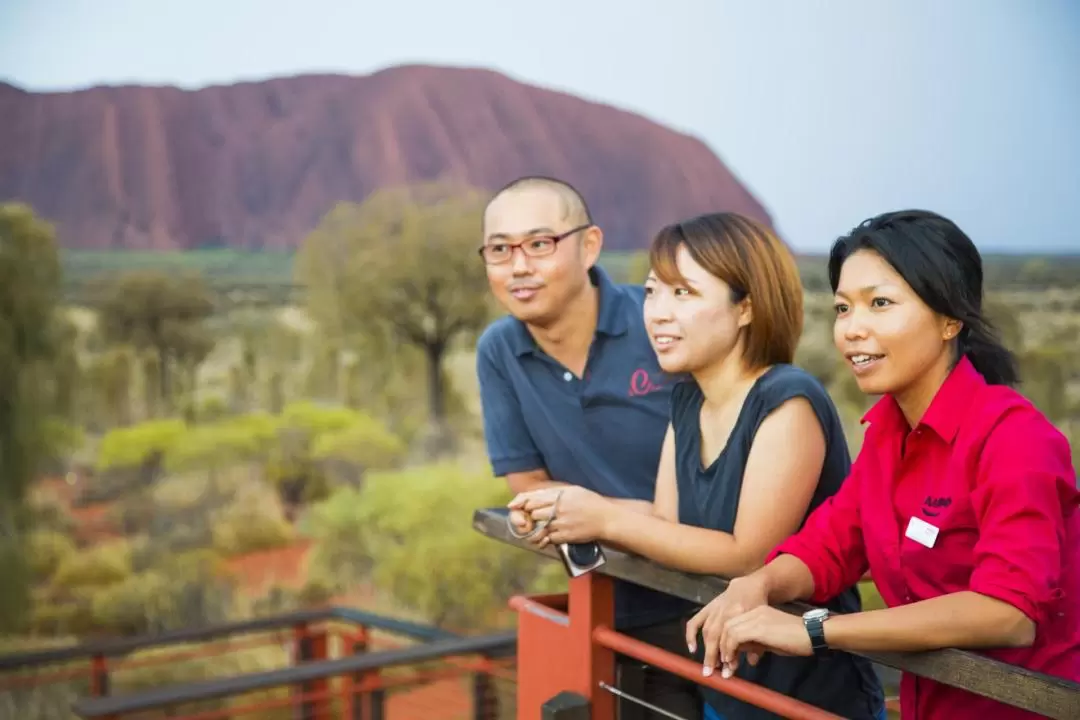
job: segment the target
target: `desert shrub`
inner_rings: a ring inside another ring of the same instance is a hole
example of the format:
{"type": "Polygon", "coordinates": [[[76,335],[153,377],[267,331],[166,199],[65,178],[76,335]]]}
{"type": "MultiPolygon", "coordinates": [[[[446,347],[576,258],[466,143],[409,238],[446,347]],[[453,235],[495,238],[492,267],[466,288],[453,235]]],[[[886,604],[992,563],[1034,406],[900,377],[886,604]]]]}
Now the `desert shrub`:
{"type": "Polygon", "coordinates": [[[92,592],[84,590],[76,590],[66,599],[35,603],[32,609],[29,626],[30,633],[37,636],[59,637],[64,636],[87,636],[96,630],[92,608],[92,592]]]}
{"type": "Polygon", "coordinates": [[[100,471],[116,468],[127,468],[139,466],[156,454],[166,454],[176,441],[186,433],[187,427],[185,423],[179,420],[155,420],[127,427],[110,430],[102,439],[99,447],[96,467],[100,471]]]}
{"type": "Polygon", "coordinates": [[[404,442],[371,416],[348,408],[319,406],[312,403],[292,403],[281,414],[282,430],[278,437],[280,442],[271,453],[265,468],[268,481],[277,488],[283,500],[290,504],[318,502],[328,496],[335,482],[354,482],[364,470],[396,467],[404,460],[407,449],[404,442]]]}
{"type": "Polygon", "coordinates": [[[328,580],[321,578],[309,578],[296,594],[296,603],[301,607],[322,607],[327,605],[334,596],[334,586],[328,580]]]}
{"type": "Polygon", "coordinates": [[[137,635],[157,632],[168,626],[168,620],[171,610],[170,579],[160,571],[149,570],[126,578],[95,593],[92,598],[91,611],[95,626],[110,635],[137,635]]]}
{"type": "Polygon", "coordinates": [[[311,563],[311,575],[342,591],[354,586],[367,577],[372,567],[372,556],[366,545],[362,528],[370,513],[363,507],[363,499],[359,490],[349,487],[342,487],[334,492],[327,500],[313,507],[305,519],[307,531],[315,540],[311,563]]]}
{"type": "Polygon", "coordinates": [[[494,626],[503,615],[507,596],[526,589],[551,588],[565,585],[565,575],[559,564],[491,541],[472,529],[471,516],[476,508],[504,505],[510,498],[505,483],[485,471],[471,470],[459,464],[447,462],[398,471],[370,474],[358,496],[342,489],[326,503],[325,517],[339,516],[342,524],[319,540],[319,552],[326,558],[342,557],[342,543],[351,541],[372,561],[374,585],[389,591],[398,602],[421,613],[430,621],[441,626],[460,630],[494,626]],[[356,508],[352,514],[343,510],[348,504],[356,508]]]}
{"type": "Polygon", "coordinates": [[[105,586],[122,581],[131,574],[131,546],[126,540],[117,540],[69,555],[61,560],[53,577],[53,586],[59,589],[67,589],[105,586]]]}
{"type": "Polygon", "coordinates": [[[1065,420],[1068,415],[1068,399],[1065,391],[1068,372],[1074,354],[1060,347],[1045,346],[1029,350],[1019,354],[1020,369],[1022,382],[1021,390],[1053,423],[1065,420]]]}
{"type": "Polygon", "coordinates": [[[273,452],[264,469],[266,479],[278,492],[283,502],[290,505],[316,502],[327,497],[330,491],[330,481],[322,465],[310,457],[309,451],[283,448],[278,448],[273,452]]]}
{"type": "Polygon", "coordinates": [[[62,563],[77,552],[75,544],[68,535],[52,530],[44,529],[32,531],[29,537],[29,561],[32,578],[39,583],[51,579],[62,563]]]}
{"type": "Polygon", "coordinates": [[[309,437],[313,438],[323,433],[343,430],[363,421],[366,417],[356,411],[344,407],[326,406],[304,401],[292,403],[286,406],[281,414],[282,424],[287,427],[305,431],[309,437]]]}
{"type": "Polygon", "coordinates": [[[317,438],[313,445],[312,454],[316,460],[338,459],[346,461],[364,470],[382,470],[395,468],[404,460],[407,450],[405,442],[393,434],[381,423],[366,415],[358,414],[353,423],[341,429],[326,432],[317,438]]]}
{"type": "Polygon", "coordinates": [[[224,467],[260,458],[266,455],[274,445],[278,437],[279,423],[273,416],[257,413],[192,427],[171,446],[165,458],[166,468],[171,472],[179,472],[210,467],[224,467]]]}
{"type": "Polygon", "coordinates": [[[254,599],[252,606],[252,614],[257,617],[262,617],[290,612],[299,608],[298,595],[297,590],[275,584],[273,584],[260,596],[254,599]]]}
{"type": "Polygon", "coordinates": [[[274,497],[269,497],[256,486],[249,486],[238,494],[234,502],[216,515],[213,528],[213,544],[215,549],[223,555],[230,556],[279,547],[289,544],[295,536],[292,527],[285,519],[279,504],[274,497]]]}
{"type": "Polygon", "coordinates": [[[218,421],[226,417],[229,413],[229,409],[227,404],[224,399],[218,396],[210,396],[198,404],[196,414],[197,420],[201,423],[218,421]]]}
{"type": "Polygon", "coordinates": [[[75,522],[62,501],[55,497],[41,496],[33,499],[30,504],[30,526],[40,531],[48,530],[71,537],[75,529],[75,522]]]}
{"type": "Polygon", "coordinates": [[[96,631],[112,635],[144,634],[222,622],[228,618],[232,597],[227,569],[221,557],[211,550],[204,548],[181,552],[171,552],[168,547],[153,542],[142,545],[141,552],[153,558],[144,571],[126,578],[122,581],[93,591],[91,606],[93,622],[96,631]]]}
{"type": "Polygon", "coordinates": [[[125,535],[133,535],[150,531],[158,518],[159,510],[151,494],[144,490],[136,490],[134,494],[119,501],[109,511],[109,521],[125,535]]]}

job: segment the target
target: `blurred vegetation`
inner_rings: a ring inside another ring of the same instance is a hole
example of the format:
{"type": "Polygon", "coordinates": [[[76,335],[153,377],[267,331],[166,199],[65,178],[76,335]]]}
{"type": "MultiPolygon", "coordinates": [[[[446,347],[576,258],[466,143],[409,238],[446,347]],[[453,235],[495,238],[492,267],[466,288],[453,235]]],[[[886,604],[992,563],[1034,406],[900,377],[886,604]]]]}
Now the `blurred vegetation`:
{"type": "MultiPolygon", "coordinates": [[[[187,253],[57,253],[51,229],[22,205],[0,206],[0,567],[0,645],[43,646],[82,637],[142,634],[335,602],[371,604],[373,609],[467,633],[512,623],[504,600],[521,591],[558,591],[566,582],[561,565],[487,541],[470,527],[474,508],[504,504],[509,491],[491,475],[483,455],[472,352],[476,334],[495,313],[476,253],[480,196],[467,188],[438,183],[378,192],[361,205],[340,204],[321,220],[296,253],[248,253],[216,248],[187,253]],[[299,575],[252,582],[251,568],[280,552],[307,557],[299,575]]],[[[988,312],[1022,362],[1025,393],[1069,436],[1080,458],[1080,258],[989,257],[987,261],[988,312]]],[[[823,257],[802,257],[799,262],[807,289],[805,333],[796,360],[823,381],[840,408],[853,454],[862,443],[859,419],[869,404],[835,354],[823,257]]],[[[118,673],[117,692],[284,663],[284,650],[273,648],[262,655],[236,655],[118,673]]],[[[643,253],[606,253],[601,263],[619,281],[641,283],[648,267],[643,253]]],[[[18,717],[51,717],[27,699],[18,717]]],[[[861,585],[867,607],[881,606],[872,584],[861,585]]],[[[56,707],[68,708],[71,697],[56,695],[56,707]]]]}
{"type": "Polygon", "coordinates": [[[30,569],[25,551],[30,524],[26,500],[29,487],[54,454],[77,439],[77,433],[64,429],[71,398],[70,379],[75,368],[69,342],[72,334],[59,311],[60,270],[54,228],[34,216],[30,207],[20,204],[0,204],[0,577],[0,632],[9,631],[24,621],[29,608],[30,569]]]}
{"type": "Polygon", "coordinates": [[[448,424],[456,409],[451,406],[445,364],[454,347],[475,337],[492,318],[485,269],[476,256],[477,233],[486,195],[473,189],[439,182],[377,191],[359,205],[343,203],[334,208],[304,241],[297,256],[296,279],[307,288],[307,311],[327,336],[329,353],[351,346],[373,355],[383,369],[374,369],[371,363],[352,366],[365,375],[384,372],[407,357],[419,371],[412,379],[424,378],[427,394],[426,456],[433,457],[454,451],[456,440],[448,424]]]}
{"type": "Polygon", "coordinates": [[[529,590],[553,591],[566,585],[565,573],[561,565],[489,540],[470,528],[471,515],[476,508],[504,505],[512,498],[503,482],[484,470],[471,469],[461,463],[445,462],[370,475],[362,489],[342,488],[313,509],[312,530],[318,542],[313,574],[341,589],[369,573],[376,586],[389,592],[402,605],[416,611],[439,627],[464,632],[496,627],[505,619],[506,600],[513,594],[529,590]]]}

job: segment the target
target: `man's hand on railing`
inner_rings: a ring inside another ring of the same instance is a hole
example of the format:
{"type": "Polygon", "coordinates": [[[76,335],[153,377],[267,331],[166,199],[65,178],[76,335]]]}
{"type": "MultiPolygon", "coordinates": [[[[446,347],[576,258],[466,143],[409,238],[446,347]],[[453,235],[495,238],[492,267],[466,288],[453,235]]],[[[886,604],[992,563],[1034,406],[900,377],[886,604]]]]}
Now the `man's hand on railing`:
{"type": "MultiPolygon", "coordinates": [[[[686,641],[690,653],[696,653],[698,631],[702,636],[704,657],[702,674],[708,677],[723,659],[721,651],[725,628],[733,619],[745,616],[749,612],[761,607],[768,607],[768,589],[761,575],[752,575],[731,580],[726,590],[712,600],[688,621],[686,628],[686,641]]],[[[750,665],[756,665],[763,651],[761,647],[747,645],[741,649],[747,653],[750,665]]],[[[724,677],[731,677],[737,664],[729,665],[726,661],[722,671],[724,677]]]]}

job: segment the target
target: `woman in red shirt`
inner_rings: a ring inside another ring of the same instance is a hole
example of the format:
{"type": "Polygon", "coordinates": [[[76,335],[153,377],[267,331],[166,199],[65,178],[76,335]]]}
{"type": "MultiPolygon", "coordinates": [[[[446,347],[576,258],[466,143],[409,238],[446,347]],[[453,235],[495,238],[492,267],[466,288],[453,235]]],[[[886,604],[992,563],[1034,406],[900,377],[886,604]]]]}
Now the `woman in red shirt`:
{"type": "MultiPolygon", "coordinates": [[[[979,650],[997,660],[1080,682],[1080,501],[1068,440],[1013,387],[1019,380],[1013,356],[999,344],[982,311],[982,264],[975,245],[954,223],[928,211],[902,211],[871,218],[832,246],[828,272],[835,297],[834,340],[864,392],[883,396],[862,420],[869,423],[863,447],[840,491],[811,515],[802,530],[775,548],[766,567],[736,580],[687,624],[687,641],[693,653],[700,629],[705,647],[705,674],[718,666],[730,677],[743,652],[752,663],[766,651],[803,655],[839,650],[916,652],[951,647],[979,650]],[[870,569],[887,609],[829,616],[826,611],[812,611],[800,618],[768,606],[801,599],[816,603],[856,583],[870,569]]],[[[994,720],[1036,717],[1031,713],[924,678],[904,674],[900,701],[904,717],[994,720]]]]}

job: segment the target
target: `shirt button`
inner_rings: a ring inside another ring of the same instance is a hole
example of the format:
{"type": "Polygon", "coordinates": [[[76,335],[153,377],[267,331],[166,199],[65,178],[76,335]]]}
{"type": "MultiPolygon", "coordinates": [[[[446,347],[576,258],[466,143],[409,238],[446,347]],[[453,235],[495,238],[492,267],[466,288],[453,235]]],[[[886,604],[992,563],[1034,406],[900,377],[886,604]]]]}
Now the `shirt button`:
{"type": "Polygon", "coordinates": [[[573,378],[572,372],[566,371],[563,376],[564,380],[568,382],[570,382],[573,378]]]}

